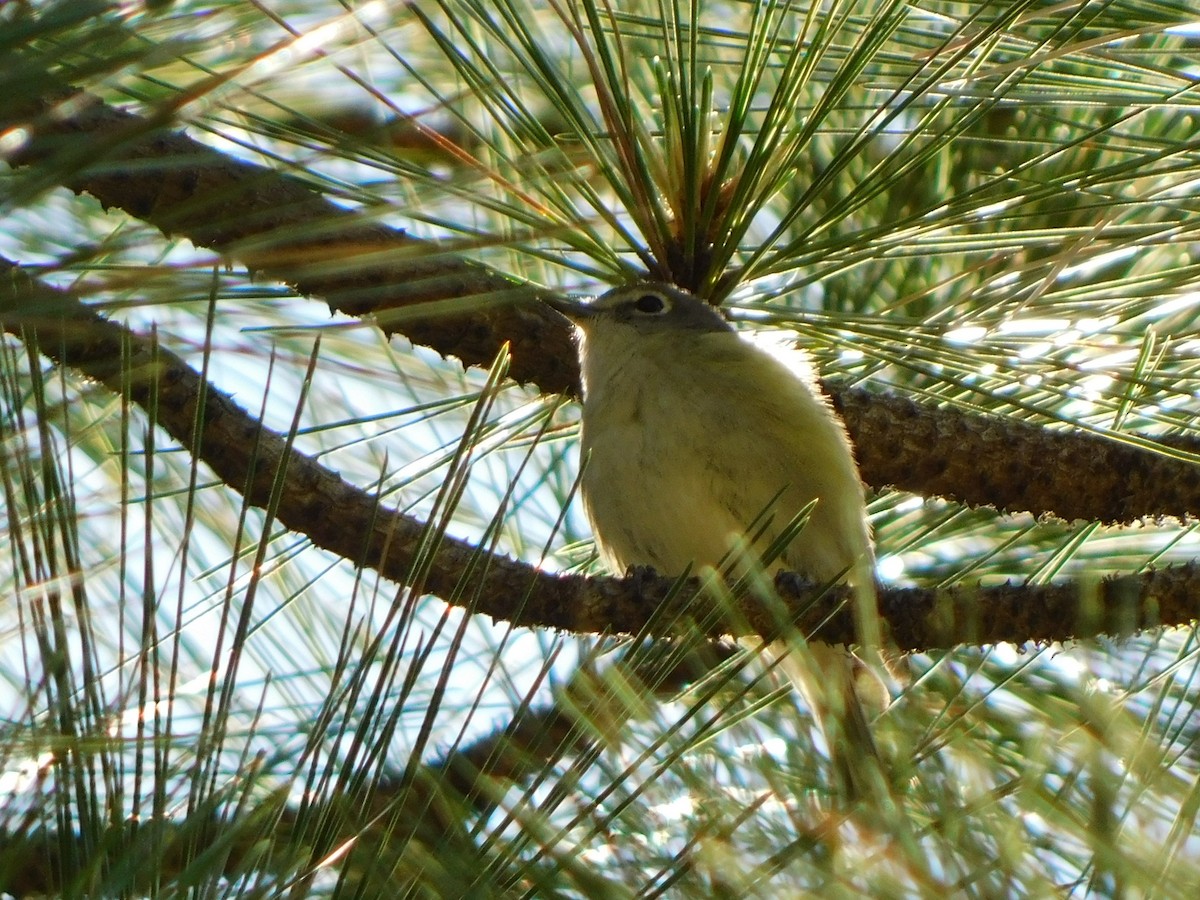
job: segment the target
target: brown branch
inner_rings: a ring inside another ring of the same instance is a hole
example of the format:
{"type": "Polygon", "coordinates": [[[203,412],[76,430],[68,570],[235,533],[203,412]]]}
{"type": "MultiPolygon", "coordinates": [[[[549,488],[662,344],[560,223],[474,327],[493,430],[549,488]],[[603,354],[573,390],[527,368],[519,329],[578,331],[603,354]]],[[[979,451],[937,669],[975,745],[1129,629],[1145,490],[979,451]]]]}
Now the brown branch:
{"type": "Polygon", "coordinates": [[[324,298],[331,310],[354,316],[378,315],[384,329],[472,365],[489,365],[506,341],[512,348],[511,376],[521,383],[535,383],[548,393],[571,390],[578,377],[570,335],[560,319],[535,300],[546,292],[457,255],[453,249],[415,238],[373,220],[369,212],[339,206],[300,179],[230,157],[167,127],[171,109],[158,119],[146,118],[106,105],[93,96],[65,87],[46,95],[0,109],[0,133],[19,124],[31,126],[30,139],[9,157],[13,165],[36,165],[52,174],[64,173],[66,187],[93,195],[105,208],[119,208],[169,234],[184,236],[196,244],[240,260],[247,268],[291,286],[302,295],[324,298]],[[401,326],[388,326],[386,311],[429,301],[465,298],[487,294],[498,304],[463,315],[452,314],[420,319],[406,318],[401,326]]]}
{"type": "Polygon", "coordinates": [[[568,699],[535,708],[521,709],[508,724],[463,746],[453,747],[442,759],[429,765],[430,777],[450,789],[476,810],[484,810],[494,798],[480,791],[481,778],[512,782],[522,782],[564,756],[579,754],[595,744],[601,724],[614,723],[612,733],[620,733],[620,725],[645,715],[648,697],[665,701],[740,652],[734,642],[714,642],[681,648],[657,646],[666,653],[651,652],[632,659],[624,656],[615,660],[611,670],[583,666],[576,669],[564,691],[568,699]],[[620,684],[623,688],[614,690],[612,684],[620,684]]]}
{"type": "MultiPolygon", "coordinates": [[[[69,294],[28,278],[14,264],[0,259],[0,315],[5,331],[36,343],[44,355],[105,384],[143,406],[154,400],[158,424],[254,505],[266,507],[282,468],[275,515],[284,526],[308,536],[314,543],[400,583],[412,584],[412,567],[428,527],[416,518],[380,507],[374,497],[288,445],[284,437],[261,424],[174,354],[87,309],[69,294]]],[[[1083,590],[1075,585],[888,589],[881,592],[880,605],[896,648],[908,651],[975,643],[1043,641],[1126,633],[1143,628],[1183,624],[1197,617],[1200,577],[1190,565],[1098,583],[1083,590]]],[[[505,557],[490,556],[478,567],[478,547],[445,536],[420,584],[444,601],[518,625],[556,628],[579,633],[619,632],[670,635],[680,620],[699,619],[713,636],[728,632],[730,620],[701,595],[695,578],[680,591],[673,579],[635,574],[622,579],[553,575],[505,557]]],[[[787,609],[780,616],[749,596],[731,616],[763,636],[777,635],[782,621],[813,637],[833,643],[852,643],[853,622],[836,590],[822,594],[803,582],[783,575],[775,584],[787,609]]]]}
{"type": "MultiPolygon", "coordinates": [[[[337,206],[298,179],[233,159],[166,127],[170,110],[157,121],[115,109],[65,86],[51,95],[19,104],[0,121],[0,129],[27,124],[32,136],[11,160],[63,173],[69,186],[173,233],[233,257],[306,295],[324,297],[332,309],[359,316],[430,300],[499,293],[508,301],[483,311],[424,319],[407,318],[391,330],[470,365],[488,365],[506,341],[512,348],[511,376],[549,392],[572,390],[579,376],[567,328],[535,302],[540,292],[449,251],[372,221],[369,214],[337,206]]],[[[1005,510],[1107,522],[1129,522],[1144,517],[1188,517],[1200,510],[1200,465],[1129,444],[1081,432],[1050,431],[1036,425],[919,405],[901,396],[884,396],[827,382],[825,386],[841,410],[857,446],[862,472],[868,483],[1005,510]]]]}
{"type": "Polygon", "coordinates": [[[1175,448],[1196,455],[1200,448],[1182,440],[1162,439],[1163,453],[1089,432],[1052,430],[1016,419],[967,414],[955,409],[924,406],[904,397],[843,388],[826,381],[824,385],[842,414],[855,446],[863,476],[871,486],[890,485],[925,496],[940,496],[974,506],[990,506],[1005,512],[1029,511],[1034,514],[1107,523],[1130,523],[1143,518],[1172,517],[1183,519],[1200,514],[1200,464],[1166,454],[1175,448]]]}

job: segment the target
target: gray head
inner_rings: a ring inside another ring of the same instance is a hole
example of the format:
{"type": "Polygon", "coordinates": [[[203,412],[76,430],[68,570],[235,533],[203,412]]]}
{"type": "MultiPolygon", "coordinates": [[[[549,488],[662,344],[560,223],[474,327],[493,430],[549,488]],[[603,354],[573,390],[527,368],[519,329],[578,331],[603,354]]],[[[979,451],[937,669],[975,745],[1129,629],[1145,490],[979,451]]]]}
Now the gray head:
{"type": "Polygon", "coordinates": [[[610,290],[590,303],[555,298],[546,302],[574,323],[586,334],[590,327],[602,323],[625,324],[641,332],[728,332],[734,330],[715,307],[689,293],[671,285],[654,282],[640,282],[610,290]]]}

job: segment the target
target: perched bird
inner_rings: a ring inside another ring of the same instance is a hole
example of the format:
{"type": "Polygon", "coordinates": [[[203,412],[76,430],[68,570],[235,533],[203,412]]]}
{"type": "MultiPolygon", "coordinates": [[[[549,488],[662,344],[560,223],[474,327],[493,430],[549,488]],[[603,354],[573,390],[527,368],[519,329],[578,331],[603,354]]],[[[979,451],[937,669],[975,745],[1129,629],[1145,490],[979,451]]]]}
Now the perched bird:
{"type": "MultiPolygon", "coordinates": [[[[800,350],[772,353],[741,337],[715,307],[684,291],[661,283],[639,283],[612,290],[590,303],[556,299],[550,304],[574,323],[579,335],[583,392],[581,446],[584,459],[581,492],[602,561],[613,573],[622,574],[631,566],[650,566],[663,575],[678,575],[688,568],[720,567],[732,551],[743,548],[742,572],[779,541],[798,514],[811,507],[806,525],[765,569],[794,571],[823,583],[843,579],[855,588],[860,640],[877,648],[872,547],[862,485],[846,430],[817,384],[800,350]]],[[[811,706],[843,706],[858,721],[844,730],[861,731],[866,725],[854,694],[849,657],[841,649],[820,655],[821,666],[836,669],[844,688],[833,697],[809,697],[811,706]]]]}

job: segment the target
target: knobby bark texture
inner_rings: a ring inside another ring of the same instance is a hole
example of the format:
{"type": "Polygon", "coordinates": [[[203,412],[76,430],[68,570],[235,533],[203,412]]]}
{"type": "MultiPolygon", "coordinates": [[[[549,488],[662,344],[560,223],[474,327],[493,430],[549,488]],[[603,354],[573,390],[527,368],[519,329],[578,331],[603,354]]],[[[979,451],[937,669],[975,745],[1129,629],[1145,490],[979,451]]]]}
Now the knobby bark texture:
{"type": "MultiPolygon", "coordinates": [[[[429,524],[380,505],[374,495],[351,484],[292,446],[286,435],[268,429],[176,355],[87,308],[70,294],[30,279],[10,261],[0,259],[0,318],[4,328],[59,364],[76,369],[154,412],[155,421],[250,503],[269,510],[284,526],[308,536],[314,543],[421,592],[516,625],[557,628],[579,633],[643,633],[667,636],[695,626],[714,636],[744,630],[772,638],[791,628],[830,643],[853,643],[854,631],[843,590],[824,590],[784,574],[774,584],[782,605],[771,598],[744,592],[732,608],[723,608],[696,578],[686,583],[640,571],[619,579],[550,574],[527,564],[486,553],[470,543],[443,535],[431,546],[429,524]]],[[[1048,641],[1129,632],[1162,624],[1185,624],[1197,615],[1198,573],[1191,565],[1085,585],[971,587],[883,590],[879,602],[894,645],[901,650],[922,650],[972,643],[1048,641]]]]}

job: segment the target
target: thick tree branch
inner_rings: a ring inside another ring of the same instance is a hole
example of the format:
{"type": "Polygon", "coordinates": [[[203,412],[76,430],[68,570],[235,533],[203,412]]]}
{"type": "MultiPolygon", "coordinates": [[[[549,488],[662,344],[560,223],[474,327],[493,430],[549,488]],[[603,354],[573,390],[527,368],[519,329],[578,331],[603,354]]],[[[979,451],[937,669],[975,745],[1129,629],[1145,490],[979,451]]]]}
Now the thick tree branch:
{"type": "MultiPolygon", "coordinates": [[[[288,445],[284,437],[261,424],[174,354],[87,309],[70,295],[30,279],[12,263],[0,259],[0,317],[5,331],[31,341],[59,365],[70,366],[144,406],[155,400],[158,424],[254,505],[266,507],[282,468],[276,512],[279,521],[325,548],[400,583],[413,584],[413,567],[427,530],[423,521],[379,506],[375,498],[288,445]]],[[[444,536],[431,564],[419,579],[423,589],[451,603],[519,625],[557,628],[579,633],[624,632],[675,633],[680,620],[698,619],[713,636],[728,632],[730,617],[763,636],[776,635],[783,621],[809,635],[835,644],[854,641],[852,620],[838,591],[820,593],[804,582],[782,575],[775,585],[787,609],[773,612],[754,597],[745,597],[729,618],[696,592],[700,584],[695,579],[680,589],[670,577],[587,578],[576,575],[555,576],[505,557],[487,557],[485,566],[476,565],[480,550],[466,542],[444,536]]],[[[1019,586],[886,590],[880,596],[881,611],[898,650],[921,650],[967,643],[1044,641],[1128,633],[1141,628],[1187,623],[1200,612],[1200,574],[1190,565],[1089,585],[1019,586]]]]}
{"type": "MultiPolygon", "coordinates": [[[[542,293],[451,252],[374,222],[368,213],[341,208],[297,179],[233,159],[166,127],[169,111],[160,122],[115,109],[84,93],[64,88],[50,96],[9,107],[0,129],[27,125],[30,138],[9,157],[15,163],[69,174],[67,183],[160,228],[229,255],[307,295],[322,296],[333,309],[353,315],[375,314],[422,301],[500,294],[505,303],[466,315],[404,320],[394,331],[469,365],[488,365],[505,341],[512,347],[511,376],[551,392],[570,390],[579,376],[566,327],[534,301],[542,293]]],[[[903,397],[884,396],[827,382],[825,386],[838,406],[856,443],[866,482],[1003,510],[1108,522],[1129,522],[1144,517],[1188,517],[1200,510],[1200,464],[1087,433],[1052,431],[1030,424],[919,405],[903,397]]]]}
{"type": "Polygon", "coordinates": [[[842,388],[825,380],[824,385],[847,424],[865,481],[877,487],[890,485],[925,496],[940,496],[974,506],[991,506],[1005,512],[1023,511],[1065,519],[1127,524],[1143,518],[1173,517],[1183,519],[1200,515],[1200,464],[1185,457],[1200,451],[1193,441],[1161,439],[1161,451],[1088,432],[1052,430],[1016,419],[967,414],[957,409],[928,407],[903,397],[842,388]]]}
{"type": "Polygon", "coordinates": [[[550,392],[570,390],[578,378],[570,335],[561,320],[536,300],[544,291],[471,261],[449,248],[407,236],[403,231],[376,222],[371,212],[339,206],[300,179],[232,158],[165,126],[167,122],[141,117],[107,105],[88,94],[65,88],[0,111],[0,132],[22,125],[31,125],[28,140],[8,156],[13,165],[36,165],[50,173],[67,173],[66,187],[91,194],[107,208],[118,208],[164,231],[239,260],[249,269],[289,285],[304,295],[324,298],[331,310],[354,316],[379,315],[383,328],[471,365],[488,365],[506,341],[512,348],[511,376],[522,383],[534,383],[550,392]],[[461,299],[487,294],[497,303],[484,310],[419,319],[408,317],[400,327],[387,325],[387,310],[436,300],[461,299]]]}

